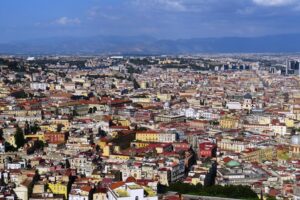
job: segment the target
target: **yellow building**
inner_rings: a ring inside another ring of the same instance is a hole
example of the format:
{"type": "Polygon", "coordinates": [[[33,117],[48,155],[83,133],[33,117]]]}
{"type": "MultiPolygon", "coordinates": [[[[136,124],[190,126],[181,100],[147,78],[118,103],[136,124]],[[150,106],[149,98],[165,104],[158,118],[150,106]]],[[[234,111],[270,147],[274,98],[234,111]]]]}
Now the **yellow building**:
{"type": "Polygon", "coordinates": [[[11,145],[15,147],[17,147],[15,142],[15,138],[14,135],[10,135],[4,139],[11,145]]]}
{"type": "Polygon", "coordinates": [[[221,128],[228,129],[233,129],[238,127],[238,120],[232,117],[225,117],[220,120],[220,124],[221,128]]]}
{"type": "Polygon", "coordinates": [[[137,141],[150,142],[158,142],[159,140],[158,133],[154,131],[145,131],[141,132],[137,132],[136,135],[136,139],[137,141]]]}
{"type": "Polygon", "coordinates": [[[243,160],[251,162],[262,162],[268,160],[272,160],[277,158],[277,152],[275,148],[273,147],[265,147],[263,148],[250,148],[242,152],[242,156],[243,160]]]}
{"type": "Polygon", "coordinates": [[[109,158],[112,159],[122,160],[126,160],[130,159],[130,156],[124,155],[110,155],[109,158]]]}
{"type": "Polygon", "coordinates": [[[23,136],[26,138],[24,139],[31,139],[29,140],[33,139],[37,139],[41,141],[45,142],[44,138],[44,134],[29,134],[31,135],[27,135],[23,136]]]}
{"type": "Polygon", "coordinates": [[[53,91],[54,89],[55,91],[55,84],[51,83],[50,85],[49,83],[49,90],[53,91]]]}
{"type": "Polygon", "coordinates": [[[192,177],[191,182],[192,185],[196,185],[200,183],[202,183],[199,177],[192,177]]]}
{"type": "Polygon", "coordinates": [[[66,183],[56,182],[58,183],[48,183],[48,186],[49,188],[53,194],[60,194],[64,195],[67,200],[68,194],[68,184],[66,183]]]}
{"type": "Polygon", "coordinates": [[[130,121],[126,119],[119,119],[112,121],[117,124],[120,124],[122,126],[130,126],[130,121]]]}
{"type": "Polygon", "coordinates": [[[259,124],[268,125],[271,123],[271,118],[268,116],[263,116],[259,118],[259,124]]]}
{"type": "Polygon", "coordinates": [[[10,93],[8,88],[2,83],[0,83],[0,98],[4,98],[8,96],[9,94],[10,93]]]}
{"type": "Polygon", "coordinates": [[[289,128],[291,128],[295,126],[294,124],[294,120],[289,118],[285,118],[285,125],[289,128]]]}
{"type": "Polygon", "coordinates": [[[105,149],[103,148],[107,145],[107,141],[102,141],[101,139],[99,140],[98,140],[97,144],[99,145],[100,149],[105,149]]]}
{"type": "Polygon", "coordinates": [[[50,121],[51,124],[55,124],[56,126],[60,124],[63,125],[62,131],[63,130],[68,130],[70,126],[70,124],[69,120],[65,119],[54,119],[50,121]]]}
{"type": "Polygon", "coordinates": [[[41,126],[40,124],[41,131],[53,132],[57,131],[57,126],[53,124],[42,124],[41,126]]]}
{"type": "Polygon", "coordinates": [[[158,97],[161,101],[165,102],[163,101],[170,101],[172,97],[172,95],[167,93],[165,94],[157,93],[157,99],[158,97]]]}
{"type": "Polygon", "coordinates": [[[148,142],[131,142],[131,146],[133,146],[137,148],[142,148],[150,145],[149,144],[148,142]]]}
{"type": "Polygon", "coordinates": [[[148,86],[148,82],[144,81],[142,81],[140,82],[140,86],[142,89],[146,89],[148,86]]]}
{"type": "Polygon", "coordinates": [[[108,145],[107,145],[103,147],[103,156],[110,156],[111,151],[111,147],[108,145]]]}

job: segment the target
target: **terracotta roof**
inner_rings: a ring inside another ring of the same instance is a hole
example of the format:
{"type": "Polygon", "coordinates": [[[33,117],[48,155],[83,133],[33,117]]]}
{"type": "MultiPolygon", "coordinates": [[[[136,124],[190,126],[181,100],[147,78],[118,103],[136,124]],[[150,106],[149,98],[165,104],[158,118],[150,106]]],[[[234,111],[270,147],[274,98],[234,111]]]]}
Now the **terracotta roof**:
{"type": "Polygon", "coordinates": [[[136,179],[135,178],[130,176],[130,178],[129,176],[126,180],[126,183],[132,182],[136,182],[136,179]]]}
{"type": "Polygon", "coordinates": [[[126,183],[122,181],[120,181],[118,182],[112,183],[110,186],[111,189],[113,190],[124,185],[126,183]]]}
{"type": "Polygon", "coordinates": [[[83,187],[82,185],[81,190],[88,192],[90,192],[92,189],[92,187],[86,185],[84,186],[83,187]]]}

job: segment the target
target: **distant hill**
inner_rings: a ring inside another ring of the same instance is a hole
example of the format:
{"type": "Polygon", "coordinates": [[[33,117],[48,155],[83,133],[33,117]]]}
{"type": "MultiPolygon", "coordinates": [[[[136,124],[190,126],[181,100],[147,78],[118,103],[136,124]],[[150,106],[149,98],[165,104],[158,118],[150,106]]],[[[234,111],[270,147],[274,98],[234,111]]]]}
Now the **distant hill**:
{"type": "Polygon", "coordinates": [[[40,39],[31,40],[19,42],[13,42],[2,44],[0,44],[0,54],[174,54],[197,53],[283,53],[300,52],[300,34],[288,34],[282,35],[256,37],[235,37],[213,38],[197,38],[189,39],[167,40],[160,40],[152,37],[144,36],[104,36],[82,37],[59,37],[40,39]]]}

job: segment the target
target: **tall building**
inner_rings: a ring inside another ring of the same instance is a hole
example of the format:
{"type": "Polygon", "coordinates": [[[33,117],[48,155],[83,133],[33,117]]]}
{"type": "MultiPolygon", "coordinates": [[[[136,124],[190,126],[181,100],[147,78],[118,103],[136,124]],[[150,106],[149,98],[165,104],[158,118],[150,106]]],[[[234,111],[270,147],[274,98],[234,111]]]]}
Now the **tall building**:
{"type": "Polygon", "coordinates": [[[287,61],[286,71],[286,75],[291,74],[300,75],[300,67],[299,67],[300,65],[299,61],[292,60],[288,60],[290,61],[287,61]]]}

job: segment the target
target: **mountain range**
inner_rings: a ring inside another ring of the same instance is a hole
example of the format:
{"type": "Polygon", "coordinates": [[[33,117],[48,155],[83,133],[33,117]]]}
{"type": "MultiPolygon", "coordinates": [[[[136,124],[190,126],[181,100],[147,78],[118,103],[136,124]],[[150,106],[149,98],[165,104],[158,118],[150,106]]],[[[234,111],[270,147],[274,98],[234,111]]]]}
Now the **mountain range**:
{"type": "Polygon", "coordinates": [[[0,54],[75,54],[79,55],[98,54],[137,54],[144,55],[149,54],[153,55],[162,54],[184,54],[207,53],[291,53],[300,52],[300,33],[298,34],[291,34],[267,36],[255,37],[233,37],[211,38],[202,38],[180,39],[173,40],[161,39],[157,39],[153,37],[145,36],[103,36],[81,37],[55,37],[51,38],[35,39],[23,41],[0,43],[0,54]]]}

